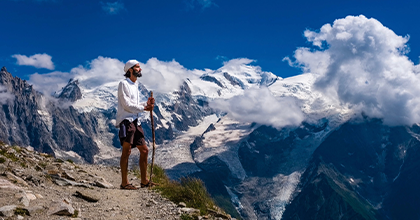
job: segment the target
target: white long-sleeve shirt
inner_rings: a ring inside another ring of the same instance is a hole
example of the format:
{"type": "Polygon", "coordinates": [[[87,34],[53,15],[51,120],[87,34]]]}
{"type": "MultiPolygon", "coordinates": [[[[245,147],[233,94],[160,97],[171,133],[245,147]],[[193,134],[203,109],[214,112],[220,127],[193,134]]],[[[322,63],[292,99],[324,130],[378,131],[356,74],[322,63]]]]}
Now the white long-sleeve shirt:
{"type": "MultiPolygon", "coordinates": [[[[129,78],[127,78],[119,83],[118,90],[118,103],[116,121],[116,127],[118,127],[121,122],[126,119],[132,122],[136,119],[140,117],[144,114],[144,107],[148,104],[145,102],[141,102],[140,95],[137,83],[132,82],[129,78]]],[[[137,122],[140,123],[140,120],[137,122]]]]}

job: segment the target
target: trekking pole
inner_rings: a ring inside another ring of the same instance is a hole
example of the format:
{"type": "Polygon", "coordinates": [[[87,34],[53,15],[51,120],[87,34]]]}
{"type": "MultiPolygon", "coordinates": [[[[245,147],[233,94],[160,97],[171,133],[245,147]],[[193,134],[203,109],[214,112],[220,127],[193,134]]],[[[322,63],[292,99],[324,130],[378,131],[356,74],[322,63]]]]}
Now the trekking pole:
{"type": "MultiPolygon", "coordinates": [[[[153,146],[152,161],[151,165],[150,176],[149,181],[152,183],[153,168],[154,164],[155,148],[155,137],[154,122],[153,115],[153,111],[154,110],[150,111],[151,124],[152,130],[152,136],[153,146]]],[[[150,97],[154,98],[153,97],[153,93],[151,90],[150,95],[150,97]]]]}

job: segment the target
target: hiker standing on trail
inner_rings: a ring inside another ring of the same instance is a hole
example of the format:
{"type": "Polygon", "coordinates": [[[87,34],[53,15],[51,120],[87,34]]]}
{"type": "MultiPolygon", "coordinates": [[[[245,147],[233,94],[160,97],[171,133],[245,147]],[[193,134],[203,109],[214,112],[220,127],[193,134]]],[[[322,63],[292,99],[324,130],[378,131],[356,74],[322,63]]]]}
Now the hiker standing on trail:
{"type": "Polygon", "coordinates": [[[147,102],[140,102],[140,95],[137,82],[136,82],[138,78],[142,76],[140,64],[137,60],[130,60],[124,65],[124,70],[126,79],[120,82],[118,88],[118,105],[116,121],[116,125],[120,127],[119,136],[122,147],[122,153],[120,161],[122,180],[120,187],[121,189],[132,190],[136,190],[137,188],[128,182],[128,162],[130,153],[132,148],[136,147],[139,149],[140,153],[139,165],[141,174],[141,187],[150,187],[153,183],[146,178],[147,166],[148,148],[145,141],[144,132],[141,126],[141,119],[145,111],[153,111],[154,103],[154,98],[150,97],[147,102]]]}

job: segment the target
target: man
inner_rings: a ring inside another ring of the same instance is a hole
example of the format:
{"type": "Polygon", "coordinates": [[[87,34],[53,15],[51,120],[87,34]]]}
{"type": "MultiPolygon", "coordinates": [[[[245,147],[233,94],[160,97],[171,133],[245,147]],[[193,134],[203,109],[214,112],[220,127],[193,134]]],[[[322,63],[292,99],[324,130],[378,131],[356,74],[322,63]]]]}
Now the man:
{"type": "Polygon", "coordinates": [[[129,183],[127,175],[128,173],[128,160],[132,148],[136,147],[139,149],[140,153],[139,165],[141,174],[141,187],[150,187],[153,183],[146,179],[147,168],[148,146],[147,148],[144,136],[144,132],[141,126],[141,119],[145,111],[152,111],[154,106],[154,98],[149,97],[147,103],[140,102],[140,94],[138,88],[137,79],[142,76],[139,62],[136,60],[130,60],[124,65],[124,70],[126,79],[120,82],[118,88],[118,103],[116,125],[120,127],[119,137],[122,148],[122,153],[120,161],[122,180],[120,187],[121,189],[130,190],[135,190],[138,188],[129,183]]]}

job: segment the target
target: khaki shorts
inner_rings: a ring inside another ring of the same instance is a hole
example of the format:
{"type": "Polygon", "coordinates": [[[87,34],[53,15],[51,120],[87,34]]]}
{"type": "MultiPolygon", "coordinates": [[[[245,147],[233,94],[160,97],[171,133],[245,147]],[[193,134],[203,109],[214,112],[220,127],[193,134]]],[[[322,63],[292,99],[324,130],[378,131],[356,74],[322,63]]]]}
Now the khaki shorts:
{"type": "Polygon", "coordinates": [[[143,129],[142,129],[141,125],[137,125],[137,118],[135,121],[131,122],[127,120],[123,120],[120,124],[120,128],[119,135],[121,147],[125,141],[126,142],[130,143],[131,147],[132,148],[133,148],[139,145],[141,146],[146,145],[146,143],[143,129]]]}

